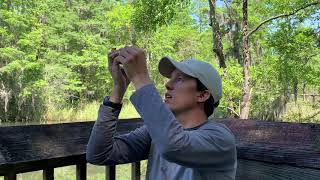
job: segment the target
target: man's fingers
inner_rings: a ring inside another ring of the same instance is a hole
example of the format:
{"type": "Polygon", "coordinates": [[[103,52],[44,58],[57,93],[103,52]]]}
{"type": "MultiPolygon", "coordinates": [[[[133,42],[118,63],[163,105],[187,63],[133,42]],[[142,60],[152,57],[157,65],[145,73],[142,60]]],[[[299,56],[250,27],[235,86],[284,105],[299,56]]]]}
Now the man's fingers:
{"type": "Polygon", "coordinates": [[[109,65],[112,64],[113,60],[113,59],[120,53],[115,51],[108,54],[108,59],[109,65]]]}
{"type": "Polygon", "coordinates": [[[112,63],[112,67],[118,69],[119,67],[120,62],[115,60],[113,60],[112,63]]]}
{"type": "Polygon", "coordinates": [[[120,67],[120,70],[123,75],[126,79],[128,79],[127,75],[123,67],[120,67]]]}
{"type": "Polygon", "coordinates": [[[108,53],[108,64],[110,68],[113,64],[115,56],[116,58],[119,54],[119,50],[112,50],[112,51],[108,53]]]}
{"type": "Polygon", "coordinates": [[[120,71],[126,76],[126,75],[125,71],[123,67],[120,67],[120,71]]]}
{"type": "Polygon", "coordinates": [[[129,54],[133,56],[134,56],[139,52],[137,50],[131,47],[127,47],[129,48],[125,48],[125,51],[129,54]]]}
{"type": "Polygon", "coordinates": [[[111,58],[110,59],[108,55],[108,65],[109,71],[111,68],[114,60],[111,58]]]}
{"type": "Polygon", "coordinates": [[[125,64],[126,63],[126,59],[122,56],[120,55],[116,57],[115,56],[114,60],[121,63],[121,64],[125,64]]]}
{"type": "Polygon", "coordinates": [[[132,48],[131,49],[137,53],[140,51],[141,51],[143,50],[138,47],[134,45],[130,47],[132,48]]]}
{"type": "Polygon", "coordinates": [[[115,57],[119,55],[119,51],[112,51],[114,52],[110,52],[108,55],[109,60],[110,59],[114,59],[115,57]]]}
{"type": "Polygon", "coordinates": [[[130,49],[131,52],[134,53],[136,54],[134,55],[143,55],[141,54],[145,55],[145,51],[143,49],[139,48],[136,46],[132,46],[130,49]]]}
{"type": "Polygon", "coordinates": [[[114,59],[110,57],[108,53],[108,65],[109,69],[110,69],[112,65],[114,60],[112,60],[114,59]]]}
{"type": "Polygon", "coordinates": [[[127,48],[125,48],[120,51],[120,56],[125,57],[123,58],[129,59],[133,56],[132,55],[128,53],[127,48]]]}

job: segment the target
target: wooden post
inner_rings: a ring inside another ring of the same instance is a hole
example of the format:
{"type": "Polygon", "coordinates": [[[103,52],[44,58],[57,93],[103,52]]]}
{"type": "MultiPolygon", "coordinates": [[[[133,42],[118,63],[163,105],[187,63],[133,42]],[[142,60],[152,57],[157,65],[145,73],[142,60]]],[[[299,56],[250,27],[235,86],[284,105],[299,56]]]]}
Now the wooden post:
{"type": "Polygon", "coordinates": [[[106,180],[115,180],[116,178],[116,166],[106,166],[106,180]]]}
{"type": "Polygon", "coordinates": [[[50,168],[43,170],[43,180],[54,180],[54,169],[53,168],[50,168]]]}
{"type": "Polygon", "coordinates": [[[82,164],[77,164],[76,167],[76,180],[86,180],[87,178],[87,168],[86,163],[80,163],[82,164]]]}
{"type": "Polygon", "coordinates": [[[140,162],[134,162],[136,163],[132,163],[131,166],[131,180],[139,180],[141,179],[140,175],[141,176],[140,166],[140,162]]]}
{"type": "Polygon", "coordinates": [[[16,180],[16,173],[12,172],[10,172],[4,176],[4,180],[16,180]]]}
{"type": "Polygon", "coordinates": [[[317,95],[313,94],[311,95],[312,97],[312,103],[315,104],[315,96],[317,95]]]}

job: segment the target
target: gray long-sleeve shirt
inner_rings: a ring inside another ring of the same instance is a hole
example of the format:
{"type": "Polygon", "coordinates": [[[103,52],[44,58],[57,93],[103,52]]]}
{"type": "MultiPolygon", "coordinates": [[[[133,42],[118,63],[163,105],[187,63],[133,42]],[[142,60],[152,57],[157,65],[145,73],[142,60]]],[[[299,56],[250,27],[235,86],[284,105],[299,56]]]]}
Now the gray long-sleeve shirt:
{"type": "Polygon", "coordinates": [[[167,106],[162,100],[154,85],[150,84],[139,89],[129,98],[144,121],[145,125],[125,135],[115,136],[118,117],[120,111],[107,106],[101,105],[99,111],[98,119],[95,123],[87,147],[87,161],[93,164],[104,165],[112,165],[138,161],[148,157],[147,179],[158,180],[231,180],[235,178],[237,162],[236,155],[235,139],[230,131],[225,125],[209,120],[205,123],[197,127],[188,129],[184,129],[167,106]]]}

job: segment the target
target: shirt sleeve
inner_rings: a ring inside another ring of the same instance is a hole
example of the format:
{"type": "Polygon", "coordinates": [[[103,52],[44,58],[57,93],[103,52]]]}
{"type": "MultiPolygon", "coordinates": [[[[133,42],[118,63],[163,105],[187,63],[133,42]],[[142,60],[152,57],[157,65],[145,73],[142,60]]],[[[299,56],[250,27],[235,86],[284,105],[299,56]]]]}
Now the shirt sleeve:
{"type": "Polygon", "coordinates": [[[149,153],[151,139],[147,131],[145,125],[127,134],[115,136],[116,132],[116,127],[120,110],[115,109],[104,105],[101,105],[99,109],[98,118],[93,127],[89,140],[87,147],[86,153],[86,157],[87,161],[93,164],[100,165],[111,165],[120,164],[139,161],[147,158],[149,153]]]}
{"type": "Polygon", "coordinates": [[[233,169],[236,156],[235,143],[233,135],[223,126],[218,125],[189,131],[183,129],[182,125],[178,122],[173,114],[164,102],[153,84],[151,84],[143,87],[136,91],[130,98],[131,101],[143,119],[147,129],[152,139],[153,143],[162,156],[169,161],[188,167],[197,168],[213,167],[214,166],[226,168],[226,164],[231,169],[233,169]]]}

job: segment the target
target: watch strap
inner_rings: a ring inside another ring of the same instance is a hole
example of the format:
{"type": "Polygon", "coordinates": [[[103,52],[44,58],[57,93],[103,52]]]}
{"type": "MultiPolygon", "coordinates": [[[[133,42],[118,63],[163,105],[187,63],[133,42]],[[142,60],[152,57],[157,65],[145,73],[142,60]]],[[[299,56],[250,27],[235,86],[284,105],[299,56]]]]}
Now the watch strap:
{"type": "Polygon", "coordinates": [[[115,103],[110,101],[110,97],[108,96],[106,96],[103,101],[103,105],[111,107],[118,110],[121,110],[122,106],[122,103],[115,103]]]}

